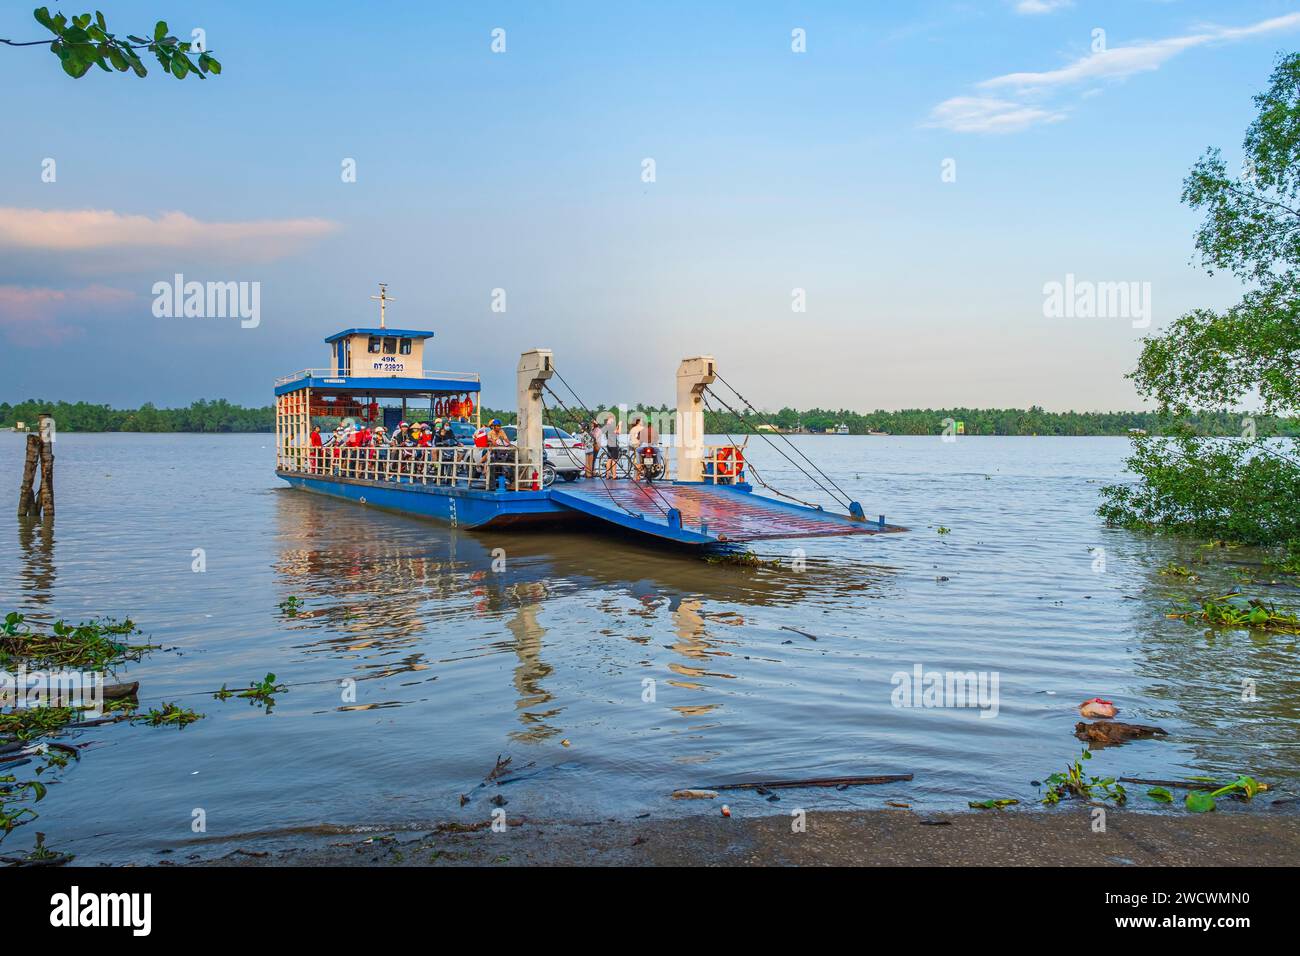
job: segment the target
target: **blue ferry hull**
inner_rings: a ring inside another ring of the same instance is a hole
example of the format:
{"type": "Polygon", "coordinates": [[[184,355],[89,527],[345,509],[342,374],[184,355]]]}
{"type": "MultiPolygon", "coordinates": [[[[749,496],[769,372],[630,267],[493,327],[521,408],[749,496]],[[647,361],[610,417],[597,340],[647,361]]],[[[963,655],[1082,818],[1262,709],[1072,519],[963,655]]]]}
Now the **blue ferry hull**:
{"type": "Polygon", "coordinates": [[[454,486],[392,482],[277,471],[277,475],[295,487],[362,504],[436,520],[457,528],[492,528],[536,522],[591,522],[691,548],[728,549],[742,542],[762,539],[838,535],[869,535],[905,531],[903,527],[866,521],[756,495],[748,485],[719,485],[673,482],[651,485],[627,480],[593,481],[536,491],[497,492],[454,486]]]}
{"type": "Polygon", "coordinates": [[[295,487],[363,504],[437,520],[452,527],[477,528],[535,521],[565,521],[575,516],[572,510],[555,504],[547,491],[491,492],[475,489],[432,485],[374,481],[276,471],[279,476],[295,487]]]}

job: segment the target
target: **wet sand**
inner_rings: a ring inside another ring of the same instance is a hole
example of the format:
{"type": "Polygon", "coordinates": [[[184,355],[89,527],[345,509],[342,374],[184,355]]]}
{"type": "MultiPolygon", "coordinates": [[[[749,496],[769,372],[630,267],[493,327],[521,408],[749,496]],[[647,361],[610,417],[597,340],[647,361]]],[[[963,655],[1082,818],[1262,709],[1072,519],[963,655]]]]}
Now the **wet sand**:
{"type": "Polygon", "coordinates": [[[431,831],[321,836],[306,845],[275,849],[249,838],[224,856],[173,861],[221,865],[333,866],[580,865],[637,866],[980,866],[1292,866],[1300,864],[1300,815],[1279,810],[1178,816],[1107,810],[1105,832],[1095,832],[1088,809],[1052,812],[993,811],[921,817],[908,810],[835,811],[808,813],[806,832],[793,833],[791,817],[776,816],[748,819],[695,816],[674,819],[572,823],[513,820],[507,832],[494,832],[486,826],[468,833],[451,824],[431,831]]]}

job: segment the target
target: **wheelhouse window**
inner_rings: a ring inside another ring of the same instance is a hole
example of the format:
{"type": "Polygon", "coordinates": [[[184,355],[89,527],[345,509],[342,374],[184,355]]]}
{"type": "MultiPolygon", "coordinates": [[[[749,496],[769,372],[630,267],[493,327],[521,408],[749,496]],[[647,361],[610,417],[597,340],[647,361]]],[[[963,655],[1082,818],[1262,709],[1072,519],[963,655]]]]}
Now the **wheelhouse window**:
{"type": "Polygon", "coordinates": [[[368,342],[368,351],[371,353],[379,353],[381,349],[381,337],[377,336],[370,336],[368,342]]]}
{"type": "Polygon", "coordinates": [[[409,338],[402,338],[400,341],[400,354],[405,355],[410,355],[412,351],[412,340],[409,338]]]}
{"type": "Polygon", "coordinates": [[[394,337],[383,337],[383,354],[396,354],[397,346],[397,339],[394,337]]]}

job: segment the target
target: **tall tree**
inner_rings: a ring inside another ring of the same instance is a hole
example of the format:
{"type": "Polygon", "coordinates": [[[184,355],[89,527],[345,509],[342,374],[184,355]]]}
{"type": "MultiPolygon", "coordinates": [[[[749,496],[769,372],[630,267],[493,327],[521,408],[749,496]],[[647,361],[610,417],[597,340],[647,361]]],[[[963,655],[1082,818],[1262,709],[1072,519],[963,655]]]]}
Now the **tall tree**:
{"type": "MultiPolygon", "coordinates": [[[[1293,415],[1300,407],[1300,53],[1280,57],[1267,90],[1253,98],[1259,112],[1244,136],[1242,172],[1232,176],[1218,149],[1207,150],[1184,182],[1183,201],[1206,214],[1195,241],[1206,270],[1232,272],[1248,286],[1241,301],[1227,310],[1197,309],[1182,316],[1159,334],[1146,338],[1137,368],[1131,375],[1140,393],[1156,401],[1161,411],[1181,418],[1194,410],[1257,407],[1265,414],[1293,415]]],[[[1138,438],[1128,463],[1138,482],[1104,488],[1100,512],[1111,524],[1169,529],[1259,543],[1300,542],[1300,464],[1295,441],[1265,440],[1248,414],[1239,439],[1200,439],[1186,426],[1169,439],[1138,438]]]]}

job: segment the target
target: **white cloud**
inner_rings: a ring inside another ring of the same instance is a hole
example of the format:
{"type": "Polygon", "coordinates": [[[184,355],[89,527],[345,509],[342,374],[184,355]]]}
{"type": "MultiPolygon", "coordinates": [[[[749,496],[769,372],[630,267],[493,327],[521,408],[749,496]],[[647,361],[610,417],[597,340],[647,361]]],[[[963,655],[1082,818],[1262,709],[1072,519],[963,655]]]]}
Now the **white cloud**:
{"type": "Polygon", "coordinates": [[[1004,133],[1018,131],[1039,123],[1055,122],[1065,118],[1065,112],[1045,109],[1013,101],[988,97],[954,97],[939,104],[932,110],[931,119],[926,125],[940,127],[960,132],[1004,133]]]}
{"type": "Polygon", "coordinates": [[[1032,15],[1046,14],[1073,5],[1073,0],[1016,0],[1016,11],[1021,14],[1032,15]]]}
{"type": "MultiPolygon", "coordinates": [[[[1044,105],[1043,99],[1058,90],[1104,80],[1118,81],[1140,73],[1157,70],[1166,62],[1186,50],[1218,42],[1230,42],[1300,27],[1300,13],[1292,13],[1240,27],[1204,27],[1200,32],[1154,41],[1146,41],[1090,53],[1061,68],[1046,71],[1009,73],[976,83],[977,89],[997,92],[1002,97],[1020,97],[1012,99],[983,96],[949,98],[933,108],[928,124],[960,132],[1008,132],[1062,119],[1066,114],[1063,108],[1044,105]]],[[[1028,0],[1032,3],[1051,2],[1047,0],[1028,0]]]]}

